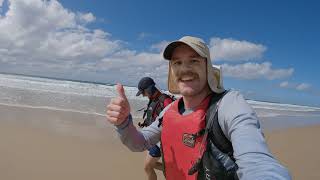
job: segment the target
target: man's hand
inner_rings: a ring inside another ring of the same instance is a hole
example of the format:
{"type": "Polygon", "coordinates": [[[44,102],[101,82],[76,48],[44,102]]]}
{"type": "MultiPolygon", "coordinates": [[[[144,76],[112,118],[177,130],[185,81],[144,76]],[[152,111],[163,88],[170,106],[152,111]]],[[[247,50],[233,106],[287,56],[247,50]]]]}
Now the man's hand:
{"type": "Polygon", "coordinates": [[[118,96],[112,99],[107,107],[106,116],[108,121],[114,125],[119,125],[127,119],[129,115],[130,111],[130,105],[125,94],[124,89],[122,85],[118,83],[116,86],[116,91],[117,89],[118,96]]]}

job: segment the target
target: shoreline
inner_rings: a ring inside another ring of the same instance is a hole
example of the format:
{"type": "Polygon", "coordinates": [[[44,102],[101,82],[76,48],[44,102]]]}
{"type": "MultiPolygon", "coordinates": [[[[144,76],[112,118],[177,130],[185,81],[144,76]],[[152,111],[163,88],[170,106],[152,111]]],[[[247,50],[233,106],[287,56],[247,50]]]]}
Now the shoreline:
{"type": "MultiPolygon", "coordinates": [[[[261,125],[264,131],[272,131],[282,129],[296,128],[320,125],[320,115],[316,114],[316,115],[311,114],[313,115],[308,115],[307,118],[303,115],[279,115],[271,117],[263,117],[265,116],[260,117],[258,116],[261,125]],[[302,122],[301,119],[305,119],[302,122]]],[[[28,105],[12,104],[0,103],[0,112],[2,109],[6,109],[7,111],[14,110],[32,111],[39,112],[44,111],[51,112],[55,112],[58,114],[69,113],[77,113],[82,114],[86,116],[95,116],[101,119],[106,117],[103,113],[86,111],[71,109],[58,108],[46,106],[34,106],[28,105]]],[[[133,112],[133,119],[134,123],[138,122],[139,120],[140,114],[134,114],[133,112]]]]}

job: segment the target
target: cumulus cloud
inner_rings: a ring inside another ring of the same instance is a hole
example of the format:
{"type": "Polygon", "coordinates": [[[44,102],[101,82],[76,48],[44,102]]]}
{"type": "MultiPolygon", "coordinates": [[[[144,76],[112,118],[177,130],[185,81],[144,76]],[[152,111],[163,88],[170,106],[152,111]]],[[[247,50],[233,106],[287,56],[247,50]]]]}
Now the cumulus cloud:
{"type": "Polygon", "coordinates": [[[284,88],[289,87],[289,82],[287,81],[282,82],[280,83],[280,87],[284,88]]]}
{"type": "Polygon", "coordinates": [[[0,0],[0,12],[2,7],[3,6],[4,0],[0,0]]]}
{"type": "Polygon", "coordinates": [[[102,57],[115,51],[120,48],[119,42],[109,40],[109,33],[103,31],[98,29],[94,30],[90,30],[80,24],[79,20],[87,22],[92,22],[96,18],[90,13],[74,13],[66,9],[56,0],[47,1],[35,0],[16,0],[10,1],[8,11],[4,17],[0,21],[0,45],[2,60],[11,59],[16,59],[16,61],[24,61],[19,58],[23,57],[32,61],[49,61],[53,59],[60,60],[70,59],[74,58],[73,60],[84,58],[88,56],[92,56],[95,58],[102,57]]]}
{"type": "Polygon", "coordinates": [[[302,91],[309,89],[311,86],[311,85],[306,83],[302,83],[296,86],[296,88],[297,90],[302,91]]]}
{"type": "MultiPolygon", "coordinates": [[[[95,22],[97,18],[90,12],[74,12],[65,8],[56,0],[8,0],[8,10],[0,18],[0,71],[51,76],[63,78],[71,78],[85,80],[103,81],[112,83],[119,82],[130,85],[136,85],[137,81],[143,76],[150,76],[156,79],[158,83],[165,87],[167,78],[168,62],[162,59],[162,52],[164,48],[169,42],[165,40],[150,46],[150,52],[139,52],[125,48],[126,43],[120,40],[114,39],[110,33],[100,29],[90,29],[87,25],[90,23],[95,22]]],[[[224,60],[237,61],[256,59],[260,59],[267,47],[246,41],[241,41],[230,39],[211,38],[210,43],[210,50],[216,59],[224,60]]],[[[271,63],[267,62],[262,64],[250,63],[235,65],[224,64],[223,69],[226,76],[244,79],[255,79],[259,78],[270,79],[278,79],[291,76],[294,70],[292,68],[286,69],[275,69],[271,67],[271,63]]],[[[138,37],[142,39],[150,35],[147,33],[141,33],[138,37]]],[[[300,89],[307,88],[303,85],[300,89]]]]}
{"type": "Polygon", "coordinates": [[[4,0],[0,0],[0,10],[3,5],[4,1],[4,0]]]}
{"type": "Polygon", "coordinates": [[[21,73],[46,75],[70,77],[81,79],[112,82],[119,81],[129,84],[136,84],[136,81],[143,75],[149,75],[157,78],[166,79],[167,61],[161,61],[162,56],[158,53],[139,53],[125,48],[123,41],[113,39],[110,33],[100,29],[89,29],[86,25],[96,20],[96,17],[91,13],[73,12],[65,8],[56,0],[45,1],[39,0],[9,0],[9,6],[7,12],[0,19],[0,71],[7,71],[21,73]]]}
{"type": "Polygon", "coordinates": [[[282,88],[294,89],[300,91],[307,91],[311,90],[311,85],[307,83],[291,83],[290,81],[290,83],[287,81],[283,81],[285,82],[281,82],[279,86],[282,88]]]}
{"type": "Polygon", "coordinates": [[[157,50],[159,52],[163,52],[165,47],[169,44],[169,41],[161,41],[161,42],[151,45],[151,50],[157,50]]]}
{"type": "Polygon", "coordinates": [[[10,59],[13,61],[52,61],[69,59],[70,60],[82,60],[88,58],[88,56],[95,59],[111,53],[118,49],[120,45],[117,41],[110,41],[107,33],[100,30],[89,30],[85,27],[80,25],[76,20],[87,16],[87,20],[90,20],[90,15],[80,14],[73,13],[66,9],[56,0],[47,1],[35,0],[16,0],[10,1],[9,9],[5,16],[0,21],[0,49],[9,51],[5,54],[0,54],[2,60],[10,59]]]}
{"type": "Polygon", "coordinates": [[[294,69],[293,68],[285,69],[272,69],[272,64],[269,62],[265,62],[260,64],[258,63],[248,63],[250,62],[242,64],[234,65],[224,64],[222,65],[223,71],[225,76],[232,77],[240,79],[267,79],[269,80],[286,78],[292,75],[294,71],[294,69]]]}
{"type": "Polygon", "coordinates": [[[91,13],[78,13],[78,17],[81,22],[86,23],[90,23],[95,21],[96,19],[96,17],[91,13]]]}
{"type": "Polygon", "coordinates": [[[264,46],[260,44],[256,44],[246,41],[242,41],[231,39],[211,38],[210,41],[209,45],[210,51],[212,58],[216,60],[233,61],[245,61],[262,58],[263,53],[268,49],[264,46]]]}

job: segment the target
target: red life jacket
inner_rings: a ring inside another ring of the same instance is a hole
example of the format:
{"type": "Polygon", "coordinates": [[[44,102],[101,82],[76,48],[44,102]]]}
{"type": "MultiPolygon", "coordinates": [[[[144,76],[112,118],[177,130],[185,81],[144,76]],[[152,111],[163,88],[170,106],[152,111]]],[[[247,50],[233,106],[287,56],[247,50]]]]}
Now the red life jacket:
{"type": "Polygon", "coordinates": [[[188,175],[188,171],[192,166],[202,155],[206,147],[206,142],[202,143],[203,136],[197,136],[196,134],[203,130],[205,127],[205,121],[206,113],[210,100],[210,96],[201,102],[201,103],[191,114],[185,115],[181,115],[179,112],[178,106],[180,99],[174,102],[170,108],[166,112],[163,117],[161,138],[165,175],[167,180],[196,180],[198,173],[192,175],[188,175]],[[200,152],[200,148],[204,148],[204,150],[200,152]]]}

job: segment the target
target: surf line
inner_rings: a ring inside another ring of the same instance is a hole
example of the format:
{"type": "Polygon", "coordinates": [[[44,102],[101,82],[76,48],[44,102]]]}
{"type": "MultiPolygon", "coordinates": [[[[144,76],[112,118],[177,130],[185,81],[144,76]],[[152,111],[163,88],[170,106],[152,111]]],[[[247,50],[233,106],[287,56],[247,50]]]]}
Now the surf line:
{"type": "Polygon", "coordinates": [[[46,106],[32,106],[28,105],[14,104],[10,104],[0,103],[0,105],[14,107],[21,107],[35,109],[42,109],[58,111],[69,112],[79,113],[83,114],[87,114],[101,116],[105,117],[105,115],[103,114],[98,113],[94,112],[82,111],[71,109],[63,109],[57,108],[46,106]]]}

